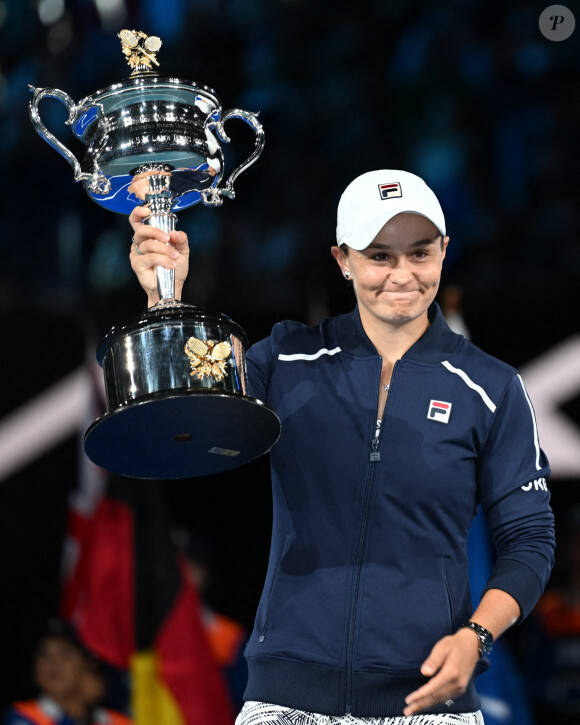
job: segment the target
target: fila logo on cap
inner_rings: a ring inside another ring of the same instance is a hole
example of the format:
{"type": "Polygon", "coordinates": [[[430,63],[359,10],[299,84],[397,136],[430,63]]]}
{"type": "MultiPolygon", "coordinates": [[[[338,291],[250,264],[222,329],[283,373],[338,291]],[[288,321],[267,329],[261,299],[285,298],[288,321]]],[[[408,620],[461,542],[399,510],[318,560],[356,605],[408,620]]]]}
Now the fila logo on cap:
{"type": "Polygon", "coordinates": [[[402,190],[399,182],[395,183],[385,184],[380,184],[378,188],[379,188],[380,195],[383,200],[396,197],[402,197],[402,190]]]}
{"type": "Polygon", "coordinates": [[[430,400],[429,409],[427,417],[429,419],[448,424],[452,406],[451,403],[442,401],[430,400]]]}

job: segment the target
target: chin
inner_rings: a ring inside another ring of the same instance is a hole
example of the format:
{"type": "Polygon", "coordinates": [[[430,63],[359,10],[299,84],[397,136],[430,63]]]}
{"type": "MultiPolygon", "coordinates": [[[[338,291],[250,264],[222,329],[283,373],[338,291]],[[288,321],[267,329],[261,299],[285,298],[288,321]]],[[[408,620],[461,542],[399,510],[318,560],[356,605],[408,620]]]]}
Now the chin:
{"type": "Polygon", "coordinates": [[[382,310],[377,310],[379,316],[388,319],[402,319],[400,320],[414,319],[422,314],[425,310],[416,308],[418,307],[412,303],[406,304],[402,303],[394,306],[390,306],[388,309],[382,310]]]}
{"type": "Polygon", "coordinates": [[[405,310],[404,309],[395,311],[380,317],[386,322],[393,324],[403,324],[412,322],[420,318],[426,314],[426,309],[416,310],[418,309],[411,309],[405,310]]]}

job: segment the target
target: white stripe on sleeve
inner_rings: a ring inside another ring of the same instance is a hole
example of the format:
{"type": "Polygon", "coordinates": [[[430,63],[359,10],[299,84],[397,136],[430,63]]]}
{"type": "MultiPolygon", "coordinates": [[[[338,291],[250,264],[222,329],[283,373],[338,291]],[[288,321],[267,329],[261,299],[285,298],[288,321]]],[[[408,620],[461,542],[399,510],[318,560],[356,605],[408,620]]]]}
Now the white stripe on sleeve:
{"type": "Polygon", "coordinates": [[[519,373],[517,376],[519,380],[521,385],[528,404],[530,409],[532,420],[534,436],[534,442],[536,453],[536,470],[541,470],[540,459],[540,449],[539,440],[535,415],[533,408],[525,387],[522,379],[519,373]]]}
{"type": "Polygon", "coordinates": [[[472,381],[471,379],[463,370],[456,368],[447,361],[442,361],[442,365],[451,372],[458,375],[466,384],[469,387],[478,393],[487,407],[488,407],[493,414],[496,410],[496,406],[482,387],[472,381]]]}
{"type": "Polygon", "coordinates": [[[304,360],[308,361],[317,359],[323,355],[328,355],[332,356],[341,351],[341,347],[337,347],[331,350],[323,348],[313,354],[303,354],[299,353],[295,354],[279,354],[278,359],[282,361],[289,361],[304,360]]]}

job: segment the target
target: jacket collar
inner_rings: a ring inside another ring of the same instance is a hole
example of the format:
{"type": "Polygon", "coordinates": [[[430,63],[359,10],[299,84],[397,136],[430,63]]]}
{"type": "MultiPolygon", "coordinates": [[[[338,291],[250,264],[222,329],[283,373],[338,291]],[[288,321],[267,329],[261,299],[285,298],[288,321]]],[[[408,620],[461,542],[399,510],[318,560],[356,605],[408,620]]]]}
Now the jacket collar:
{"type": "MultiPolygon", "coordinates": [[[[427,311],[430,325],[426,331],[405,354],[403,358],[425,363],[436,364],[447,358],[458,347],[463,337],[452,332],[445,320],[438,304],[434,301],[427,311]]],[[[337,329],[338,343],[342,349],[353,354],[363,356],[376,355],[377,351],[364,330],[357,305],[353,311],[337,318],[337,329]]]]}
{"type": "MultiPolygon", "coordinates": [[[[63,708],[47,695],[42,694],[37,701],[38,706],[43,713],[56,722],[62,719],[72,723],[72,719],[66,714],[63,708]]],[[[95,723],[109,723],[109,718],[105,709],[100,707],[93,708],[92,716],[95,723]]]]}
{"type": "Polygon", "coordinates": [[[64,714],[64,710],[51,698],[47,695],[42,694],[37,701],[38,706],[43,713],[55,721],[61,718],[64,714]]]}

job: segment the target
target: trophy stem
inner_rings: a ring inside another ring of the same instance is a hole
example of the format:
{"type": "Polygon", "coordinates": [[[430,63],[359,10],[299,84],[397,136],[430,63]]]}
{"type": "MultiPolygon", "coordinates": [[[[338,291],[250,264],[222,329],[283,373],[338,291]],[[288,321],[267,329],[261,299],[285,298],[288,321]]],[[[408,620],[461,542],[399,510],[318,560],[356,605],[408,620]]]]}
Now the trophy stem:
{"type": "MultiPolygon", "coordinates": [[[[169,189],[171,175],[167,173],[157,173],[148,177],[149,191],[145,196],[145,203],[152,213],[144,219],[144,223],[158,228],[167,233],[173,231],[176,227],[177,216],[172,212],[173,199],[169,189]]],[[[175,296],[175,271],[157,265],[155,269],[159,299],[156,306],[172,304],[176,303],[175,296]]]]}

